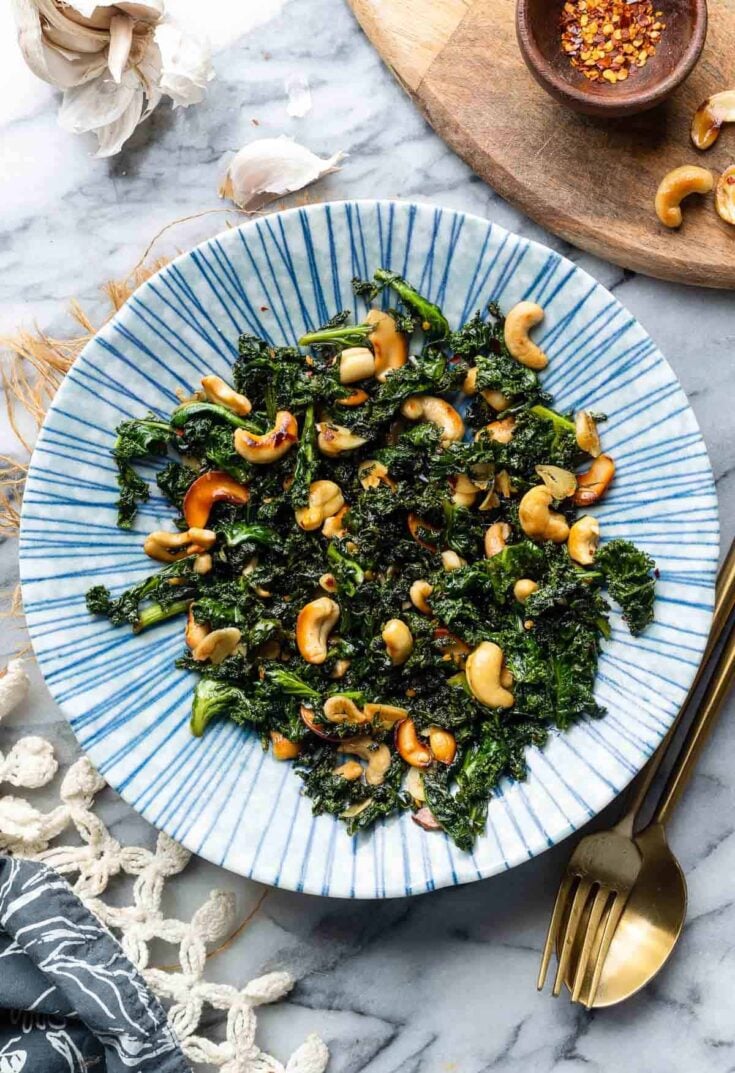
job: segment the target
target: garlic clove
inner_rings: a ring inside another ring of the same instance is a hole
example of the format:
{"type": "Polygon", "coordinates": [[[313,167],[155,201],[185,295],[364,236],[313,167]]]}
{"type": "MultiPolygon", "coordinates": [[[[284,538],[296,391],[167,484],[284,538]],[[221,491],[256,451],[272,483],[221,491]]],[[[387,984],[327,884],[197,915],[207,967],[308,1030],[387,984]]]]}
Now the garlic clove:
{"type": "Polygon", "coordinates": [[[130,55],[133,37],[134,21],[129,15],[117,14],[111,19],[110,28],[108,58],[107,62],[110,73],[115,83],[119,84],[130,55]]]}
{"type": "Polygon", "coordinates": [[[59,9],[51,0],[42,0],[38,7],[42,16],[43,35],[47,43],[72,53],[93,53],[103,51],[108,47],[110,16],[106,19],[106,25],[95,27],[77,21],[68,14],[74,11],[70,8],[59,9]]]}
{"type": "Polygon", "coordinates": [[[326,159],[318,157],[307,148],[284,135],[277,138],[267,138],[256,140],[243,147],[230,162],[225,178],[219,190],[220,196],[232,199],[239,208],[253,209],[275,198],[303,188],[336,169],[346,153],[339,151],[326,159]]]}

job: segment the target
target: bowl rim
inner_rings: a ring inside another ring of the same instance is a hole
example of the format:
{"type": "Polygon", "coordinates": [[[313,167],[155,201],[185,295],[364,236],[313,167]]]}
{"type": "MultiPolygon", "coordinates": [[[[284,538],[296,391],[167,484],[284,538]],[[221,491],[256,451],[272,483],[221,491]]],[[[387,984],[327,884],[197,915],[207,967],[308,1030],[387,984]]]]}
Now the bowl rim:
{"type": "MultiPolygon", "coordinates": [[[[520,846],[503,861],[498,860],[494,866],[459,878],[449,870],[426,883],[420,882],[407,889],[386,884],[378,894],[346,894],[323,888],[309,881],[295,885],[280,878],[275,880],[266,878],[256,870],[247,873],[214,859],[203,846],[195,847],[189,833],[176,838],[185,848],[220,867],[271,886],[308,894],[365,901],[411,896],[489,878],[533,859],[578,831],[621,795],[646,764],[644,758],[638,769],[624,776],[622,784],[616,789],[611,785],[587,819],[571,820],[547,840],[537,839],[532,848],[520,846]]],[[[385,198],[343,198],[294,207],[246,221],[234,228],[220,231],[178,255],[152,275],[136,292],[140,295],[147,293],[160,277],[190,259],[194,252],[209,247],[224,236],[230,240],[242,230],[257,230],[268,219],[298,218],[303,214],[327,212],[332,205],[388,209],[396,206],[403,210],[438,211],[475,221],[492,228],[498,235],[511,236],[529,247],[554,254],[588,282],[611,296],[616,304],[627,311],[627,307],[597,279],[563,254],[553,251],[546,244],[513,231],[486,217],[451,206],[413,199],[385,198]]],[[[668,368],[677,387],[686,400],[687,409],[703,450],[709,472],[707,487],[715,512],[715,537],[718,549],[721,541],[719,507],[709,452],[697,418],[676,373],[658,346],[631,312],[632,322],[651,340],[660,359],[668,368]]],[[[66,720],[72,724],[72,717],[63,701],[57,698],[58,680],[48,683],[45,666],[50,652],[38,649],[42,635],[32,613],[26,613],[29,636],[44,682],[66,720]]],[[[33,568],[23,555],[24,533],[30,499],[25,496],[22,507],[19,549],[20,579],[24,605],[28,595],[28,586],[34,584],[33,568]]],[[[34,448],[34,456],[49,434],[47,419],[75,386],[73,378],[65,377],[50,407],[34,448]]],[[[116,322],[125,315],[125,304],[92,337],[75,360],[72,368],[81,362],[98,337],[111,332],[116,322]]],[[[126,788],[116,786],[113,780],[111,785],[134,811],[158,829],[166,832],[168,823],[158,826],[149,815],[150,805],[139,807],[131,800],[126,788]]],[[[36,467],[32,458],[28,470],[29,487],[44,476],[36,467]]],[[[713,576],[708,612],[711,619],[714,598],[714,580],[713,576]]],[[[72,725],[72,730],[83,749],[81,741],[72,725]]],[[[377,829],[371,833],[377,839],[377,829]]]]}
{"type": "Polygon", "coordinates": [[[689,76],[699,59],[706,40],[708,21],[708,11],[707,0],[691,0],[694,13],[694,27],[688,42],[678,61],[666,77],[651,84],[647,89],[629,95],[624,99],[593,93],[587,94],[558,75],[537,44],[529,11],[530,0],[516,0],[516,34],[522,57],[540,85],[556,98],[577,106],[578,110],[591,114],[615,118],[632,112],[643,111],[661,102],[689,76]]]}

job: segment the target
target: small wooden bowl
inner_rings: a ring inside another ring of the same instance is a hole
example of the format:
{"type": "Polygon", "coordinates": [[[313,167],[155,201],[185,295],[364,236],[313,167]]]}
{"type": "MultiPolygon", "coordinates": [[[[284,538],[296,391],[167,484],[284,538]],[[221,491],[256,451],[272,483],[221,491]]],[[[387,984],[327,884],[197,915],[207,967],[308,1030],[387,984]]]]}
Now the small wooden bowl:
{"type": "Polygon", "coordinates": [[[641,68],[636,68],[627,80],[621,83],[593,82],[572,66],[561,46],[560,14],[565,0],[517,0],[516,27],[520,50],[530,71],[541,86],[559,102],[576,111],[589,115],[614,118],[647,110],[660,103],[687,78],[699,59],[706,37],[707,23],[707,0],[657,0],[656,9],[663,11],[662,21],[666,24],[655,55],[641,68]]]}

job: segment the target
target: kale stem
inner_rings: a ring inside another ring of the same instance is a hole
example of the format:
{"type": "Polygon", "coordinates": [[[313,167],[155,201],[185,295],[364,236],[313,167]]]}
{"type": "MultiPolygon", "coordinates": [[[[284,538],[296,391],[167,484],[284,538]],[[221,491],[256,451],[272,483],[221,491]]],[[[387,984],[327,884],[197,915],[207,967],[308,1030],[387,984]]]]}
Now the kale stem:
{"type": "Polygon", "coordinates": [[[156,603],[151,604],[140,612],[137,621],[133,627],[133,632],[137,634],[148,628],[177,615],[188,612],[189,601],[178,601],[166,606],[156,603]]]}
{"type": "Polygon", "coordinates": [[[374,324],[360,324],[358,325],[346,325],[333,328],[328,328],[305,334],[298,341],[300,346],[327,344],[350,346],[364,342],[367,337],[374,329],[374,324]]]}
{"type": "Polygon", "coordinates": [[[531,412],[536,416],[541,419],[549,421],[558,427],[561,427],[569,431],[574,432],[576,427],[573,422],[547,407],[540,405],[535,405],[531,407],[531,412]]]}

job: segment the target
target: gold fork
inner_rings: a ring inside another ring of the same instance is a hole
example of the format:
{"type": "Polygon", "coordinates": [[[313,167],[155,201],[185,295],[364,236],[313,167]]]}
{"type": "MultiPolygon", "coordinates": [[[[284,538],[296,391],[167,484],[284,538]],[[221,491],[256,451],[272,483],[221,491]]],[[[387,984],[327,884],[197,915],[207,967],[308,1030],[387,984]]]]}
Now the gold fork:
{"type": "Polygon", "coordinates": [[[553,948],[558,949],[558,965],[552,989],[553,997],[558,996],[568,972],[573,949],[580,950],[572,985],[572,1001],[579,1001],[589,966],[593,963],[592,981],[586,1003],[588,1007],[593,1005],[604,962],[631,890],[641,868],[641,855],[633,839],[635,822],[654,778],[657,773],[721,634],[735,606],[735,544],[734,540],[719,576],[712,626],[707,647],[695,679],[675,721],[646,767],[632,803],[621,820],[609,830],[590,835],[582,839],[571,857],[557,895],[545,941],[537,984],[538,991],[544,987],[553,948]]]}

